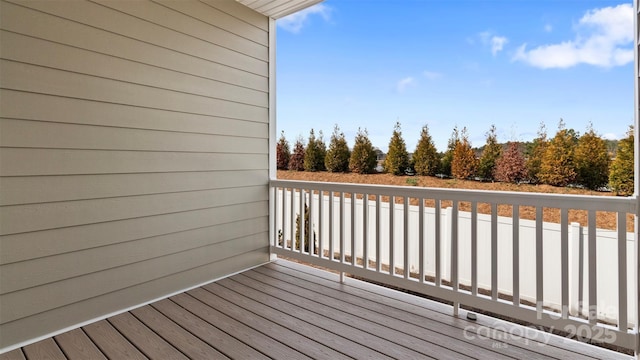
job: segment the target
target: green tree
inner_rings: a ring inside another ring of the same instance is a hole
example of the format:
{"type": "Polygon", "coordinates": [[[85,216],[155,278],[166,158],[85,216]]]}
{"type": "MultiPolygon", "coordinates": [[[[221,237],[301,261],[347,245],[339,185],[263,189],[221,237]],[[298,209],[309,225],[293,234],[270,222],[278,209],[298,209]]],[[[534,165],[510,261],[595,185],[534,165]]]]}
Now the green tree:
{"type": "Polygon", "coordinates": [[[538,177],[543,183],[555,186],[565,186],[575,181],[576,177],[574,159],[575,149],[577,141],[575,131],[566,129],[563,120],[561,119],[558,126],[558,130],[555,136],[551,139],[546,147],[542,160],[538,177]]]}
{"type": "Polygon", "coordinates": [[[634,128],[630,127],[626,138],[622,139],[618,142],[618,147],[616,157],[611,164],[609,176],[609,184],[613,191],[618,195],[631,196],[634,192],[634,128]]]}
{"type": "Polygon", "coordinates": [[[465,126],[460,135],[460,139],[457,143],[453,152],[453,158],[451,166],[451,171],[454,178],[459,179],[466,179],[475,175],[477,171],[478,161],[468,139],[467,130],[465,126]]]}
{"type": "Polygon", "coordinates": [[[306,149],[305,148],[304,165],[304,170],[312,172],[318,171],[322,171],[326,170],[324,164],[326,153],[326,147],[324,142],[322,138],[322,132],[319,132],[319,137],[316,139],[314,131],[315,130],[311,129],[306,149]]]}
{"type": "Polygon", "coordinates": [[[543,157],[548,143],[546,127],[543,121],[542,123],[541,121],[537,135],[533,142],[529,144],[526,154],[526,165],[528,172],[529,177],[536,182],[540,182],[539,175],[543,157]]]}
{"type": "Polygon", "coordinates": [[[604,186],[608,183],[610,159],[607,148],[607,144],[601,137],[596,134],[590,124],[586,133],[579,138],[574,157],[575,167],[578,181],[588,188],[594,190],[600,187],[604,186]]]}
{"type": "Polygon", "coordinates": [[[616,140],[604,139],[609,155],[610,159],[614,158],[617,151],[618,144],[618,140],[616,140]]]}
{"type": "Polygon", "coordinates": [[[289,162],[291,156],[289,144],[284,135],[284,131],[282,131],[278,142],[276,146],[277,169],[282,170],[287,170],[289,166],[289,162]]]}
{"type": "Polygon", "coordinates": [[[478,175],[483,178],[493,180],[494,178],[494,168],[495,168],[497,159],[502,155],[502,147],[497,140],[497,131],[495,125],[491,125],[490,131],[486,133],[486,142],[479,161],[478,170],[478,175]]]}
{"type": "Polygon", "coordinates": [[[384,171],[394,175],[403,175],[405,171],[409,166],[409,159],[405,143],[402,137],[400,122],[396,122],[392,136],[390,140],[388,152],[383,165],[384,171]]]}
{"type": "Polygon", "coordinates": [[[497,181],[506,182],[512,182],[516,183],[527,178],[528,175],[524,157],[517,142],[509,142],[506,149],[497,160],[494,172],[494,177],[497,181]]]}
{"type": "Polygon", "coordinates": [[[422,128],[420,138],[413,156],[414,169],[418,175],[427,176],[433,176],[438,172],[440,165],[438,154],[427,125],[422,128]]]}
{"type": "Polygon", "coordinates": [[[452,168],[453,156],[456,145],[460,142],[459,133],[457,126],[455,126],[453,130],[452,134],[448,142],[447,149],[443,155],[441,159],[441,165],[440,172],[447,176],[452,176],[452,168]]]}
{"type": "Polygon", "coordinates": [[[371,142],[370,141],[366,129],[364,130],[359,129],[355,139],[354,144],[349,163],[349,170],[355,173],[365,174],[372,173],[376,167],[377,159],[376,153],[371,142]]]}
{"type": "Polygon", "coordinates": [[[289,170],[304,171],[305,146],[304,145],[303,140],[301,136],[299,136],[296,141],[293,152],[290,158],[289,163],[289,170]]]}
{"type": "Polygon", "coordinates": [[[343,133],[339,132],[339,126],[336,124],[331,138],[329,148],[327,151],[325,159],[325,167],[330,172],[348,172],[349,168],[350,151],[343,133]]]}

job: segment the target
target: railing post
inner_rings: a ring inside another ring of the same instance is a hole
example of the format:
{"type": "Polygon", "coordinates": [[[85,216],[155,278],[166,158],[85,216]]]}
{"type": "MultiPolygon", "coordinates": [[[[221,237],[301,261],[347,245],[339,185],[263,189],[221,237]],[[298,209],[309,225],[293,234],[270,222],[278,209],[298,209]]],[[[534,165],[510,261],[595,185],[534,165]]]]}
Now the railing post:
{"type": "Polygon", "coordinates": [[[324,255],[324,243],[323,239],[324,233],[324,193],[321,189],[318,194],[318,252],[318,257],[323,259],[324,255]]]}
{"type": "Polygon", "coordinates": [[[395,247],[394,249],[395,243],[394,239],[395,233],[395,196],[389,196],[389,237],[388,241],[389,245],[389,252],[388,256],[389,264],[389,273],[391,276],[395,276],[395,247]]]}
{"type": "MultiPolygon", "coordinates": [[[[458,222],[459,218],[458,207],[458,202],[457,200],[453,202],[451,216],[451,245],[450,249],[451,257],[451,286],[454,291],[458,291],[459,286],[458,271],[458,258],[459,254],[458,247],[458,222]]],[[[457,317],[459,312],[459,302],[454,301],[453,306],[453,315],[457,317]]]]}
{"type": "Polygon", "coordinates": [[[304,253],[305,243],[305,237],[306,231],[305,227],[307,211],[306,212],[305,190],[302,188],[300,188],[300,196],[299,200],[300,206],[299,225],[298,223],[297,230],[299,231],[298,250],[300,253],[304,253]]]}
{"type": "Polygon", "coordinates": [[[520,208],[518,204],[514,204],[512,208],[512,264],[513,294],[513,304],[516,306],[520,306],[520,208]]]}
{"type": "Polygon", "coordinates": [[[315,252],[315,237],[314,224],[315,212],[314,208],[315,204],[314,197],[314,190],[309,188],[309,195],[308,193],[309,198],[308,202],[309,212],[309,227],[308,231],[309,245],[309,256],[313,256],[315,252]]]}
{"type": "Polygon", "coordinates": [[[410,274],[409,257],[409,203],[410,197],[404,197],[403,216],[403,274],[405,279],[408,279],[410,274]]]}
{"type": "Polygon", "coordinates": [[[351,215],[350,225],[351,245],[350,244],[351,265],[354,266],[357,264],[356,240],[356,209],[357,195],[354,191],[351,194],[351,211],[350,215],[351,215]]]}
{"type": "MultiPolygon", "coordinates": [[[[635,205],[634,228],[634,258],[635,280],[635,319],[635,325],[636,343],[635,356],[636,360],[640,360],[640,196],[638,193],[640,189],[636,188],[635,201],[636,207],[635,205]]],[[[636,177],[640,176],[636,170],[636,177]]],[[[636,133],[638,130],[636,127],[636,133]]],[[[636,161],[640,161],[637,158],[636,161]]]]}
{"type": "Polygon", "coordinates": [[[435,233],[434,235],[435,247],[434,251],[435,255],[435,285],[440,287],[442,278],[441,269],[442,269],[441,262],[442,255],[441,252],[442,235],[441,224],[441,203],[440,199],[435,199],[435,208],[434,213],[435,225],[434,229],[435,233]]]}
{"type": "Polygon", "coordinates": [[[578,316],[580,309],[580,281],[581,277],[580,274],[582,270],[580,267],[580,261],[581,255],[580,251],[582,239],[582,228],[579,223],[573,222],[570,224],[569,235],[569,260],[568,258],[569,266],[569,314],[573,316],[578,316]]]}
{"type": "Polygon", "coordinates": [[[295,249],[295,218],[296,216],[295,205],[296,189],[293,187],[291,187],[291,195],[290,228],[290,246],[292,251],[296,250],[295,249]]]}
{"type": "MultiPolygon", "coordinates": [[[[340,234],[339,238],[340,242],[340,263],[343,264],[345,263],[345,193],[341,191],[340,194],[340,234]]],[[[344,284],[345,278],[345,274],[341,270],[340,275],[340,282],[344,284]]]]}
{"type": "Polygon", "coordinates": [[[477,263],[478,257],[478,216],[477,211],[478,207],[477,202],[471,202],[471,292],[473,296],[477,295],[478,291],[478,267],[477,263]]]}
{"type": "Polygon", "coordinates": [[[618,329],[621,331],[627,332],[628,324],[628,318],[627,289],[628,285],[627,276],[627,252],[626,229],[626,218],[627,214],[623,212],[618,212],[617,231],[618,235],[617,237],[618,278],[618,329]]]}
{"type": "Polygon", "coordinates": [[[343,264],[345,263],[345,239],[346,235],[345,228],[345,193],[341,190],[340,195],[339,203],[340,213],[339,227],[340,235],[339,233],[340,251],[340,263],[343,264]]]}
{"type": "Polygon", "coordinates": [[[375,239],[376,249],[376,270],[378,273],[382,271],[382,266],[381,268],[382,260],[381,261],[382,254],[382,245],[381,240],[382,242],[381,231],[381,196],[376,194],[376,235],[375,239]]]}
{"type": "Polygon", "coordinates": [[[635,308],[636,312],[635,321],[636,345],[635,354],[636,359],[640,360],[640,234],[640,143],[640,83],[639,79],[640,75],[640,31],[639,27],[640,19],[640,0],[635,0],[633,5],[634,9],[634,131],[634,181],[635,213],[634,225],[635,233],[635,249],[634,253],[635,271],[635,308]]]}
{"type": "Polygon", "coordinates": [[[278,188],[270,185],[269,199],[270,203],[272,209],[269,214],[269,241],[270,247],[269,258],[271,262],[277,259],[277,255],[270,248],[278,245],[277,218],[279,201],[278,200],[278,188]]]}
{"type": "Polygon", "coordinates": [[[597,255],[596,251],[597,247],[596,220],[596,211],[588,211],[588,234],[587,239],[588,257],[587,261],[588,275],[588,317],[590,326],[596,325],[597,321],[597,263],[597,255]]]}
{"type": "Polygon", "coordinates": [[[363,194],[363,204],[362,209],[363,209],[362,213],[363,225],[362,229],[363,233],[362,237],[363,241],[363,268],[368,270],[369,266],[369,243],[368,245],[369,239],[369,201],[368,194],[363,194]]]}
{"type": "Polygon", "coordinates": [[[418,224],[418,235],[419,267],[419,271],[418,269],[420,283],[424,283],[425,277],[425,248],[424,244],[425,240],[424,235],[424,214],[425,210],[424,203],[424,198],[419,198],[419,205],[418,209],[419,213],[418,224]]]}
{"type": "Polygon", "coordinates": [[[543,208],[537,205],[536,210],[535,221],[536,221],[535,225],[536,231],[535,230],[536,263],[535,267],[536,279],[536,302],[537,316],[542,316],[544,299],[543,274],[543,267],[544,263],[543,258],[543,208]]]}
{"type": "Polygon", "coordinates": [[[440,257],[440,265],[441,275],[442,279],[447,279],[451,280],[449,268],[448,264],[449,256],[449,245],[451,241],[451,208],[445,208],[442,212],[444,219],[444,223],[443,230],[444,234],[440,242],[440,249],[441,251],[439,255],[440,257]]]}
{"type": "Polygon", "coordinates": [[[328,256],[331,261],[334,261],[334,222],[335,224],[334,217],[334,195],[333,191],[329,191],[329,219],[328,223],[329,227],[329,247],[328,256]]]}
{"type": "MultiPolygon", "coordinates": [[[[636,343],[635,356],[636,360],[640,360],[640,195],[636,195],[636,209],[634,220],[634,230],[635,228],[634,237],[634,258],[635,280],[635,313],[635,325],[636,343]]],[[[637,172],[635,176],[638,176],[637,172]]]]}
{"type": "Polygon", "coordinates": [[[497,203],[492,203],[491,206],[491,273],[491,297],[494,301],[498,300],[498,294],[499,296],[498,287],[498,208],[497,203]]]}

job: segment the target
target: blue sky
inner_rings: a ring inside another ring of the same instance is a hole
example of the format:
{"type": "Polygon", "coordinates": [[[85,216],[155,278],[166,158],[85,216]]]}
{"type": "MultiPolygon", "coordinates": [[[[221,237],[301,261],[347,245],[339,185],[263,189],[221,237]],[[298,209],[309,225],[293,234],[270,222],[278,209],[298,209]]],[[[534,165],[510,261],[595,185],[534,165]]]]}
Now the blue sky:
{"type": "Polygon", "coordinates": [[[323,131],[327,144],[335,123],[339,125],[351,147],[358,128],[366,128],[374,145],[386,151],[396,121],[400,121],[408,151],[414,151],[422,125],[427,124],[438,150],[444,150],[454,126],[467,127],[472,146],[482,146],[491,124],[497,125],[499,141],[528,141],[534,137],[542,120],[551,136],[556,133],[559,118],[563,118],[567,127],[583,133],[590,122],[598,133],[606,138],[622,138],[633,121],[633,10],[631,1],[552,0],[327,0],[319,5],[277,21],[277,109],[278,135],[282,129],[291,143],[300,135],[307,139],[311,128],[323,131]]]}

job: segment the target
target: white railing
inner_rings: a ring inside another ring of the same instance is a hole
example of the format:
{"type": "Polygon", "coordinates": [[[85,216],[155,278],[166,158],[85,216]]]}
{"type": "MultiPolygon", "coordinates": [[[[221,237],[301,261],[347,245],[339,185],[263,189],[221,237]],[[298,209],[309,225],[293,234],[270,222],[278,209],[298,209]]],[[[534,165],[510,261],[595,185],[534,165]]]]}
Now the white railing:
{"type": "Polygon", "coordinates": [[[453,302],[456,316],[460,304],[559,330],[598,342],[606,342],[637,351],[638,301],[636,288],[638,247],[636,234],[627,232],[627,215],[637,215],[636,199],[626,198],[438,189],[272,180],[272,252],[361,277],[453,302]],[[618,223],[616,231],[596,229],[596,218],[599,212],[614,213],[618,223]],[[569,221],[569,211],[581,211],[585,215],[586,227],[569,221]],[[549,211],[560,212],[560,224],[544,222],[542,217],[549,211]],[[510,206],[511,217],[498,216],[498,207],[510,206]],[[307,209],[306,227],[297,225],[301,220],[302,209],[307,209]],[[478,213],[479,203],[489,208],[490,214],[478,213]],[[532,213],[536,220],[526,220],[521,212],[532,213]]]}

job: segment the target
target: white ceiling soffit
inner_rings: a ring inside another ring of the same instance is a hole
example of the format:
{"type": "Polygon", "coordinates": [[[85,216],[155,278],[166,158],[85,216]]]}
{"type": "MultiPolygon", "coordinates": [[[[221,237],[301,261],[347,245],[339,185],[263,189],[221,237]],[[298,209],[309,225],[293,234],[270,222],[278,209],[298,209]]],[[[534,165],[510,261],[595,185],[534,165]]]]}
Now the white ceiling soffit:
{"type": "Polygon", "coordinates": [[[250,8],[266,16],[276,19],[278,19],[307,8],[319,3],[324,0],[237,0],[237,1],[250,8]]]}

